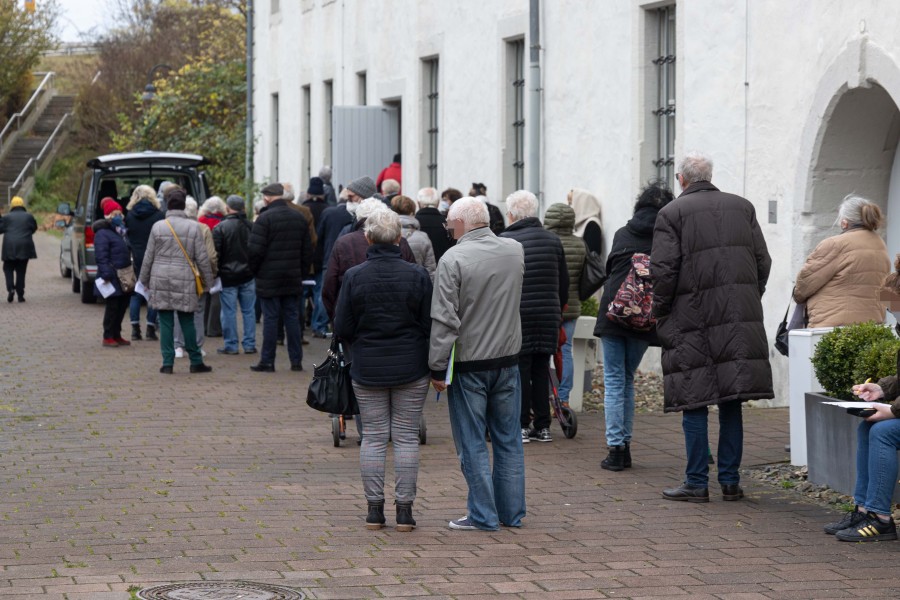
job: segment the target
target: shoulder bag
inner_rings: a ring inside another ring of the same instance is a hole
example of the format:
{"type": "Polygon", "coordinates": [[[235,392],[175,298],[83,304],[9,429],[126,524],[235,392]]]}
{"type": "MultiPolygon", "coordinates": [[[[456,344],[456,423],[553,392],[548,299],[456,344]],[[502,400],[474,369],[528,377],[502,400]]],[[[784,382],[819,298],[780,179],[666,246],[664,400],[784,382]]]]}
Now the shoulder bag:
{"type": "Polygon", "coordinates": [[[798,329],[805,328],[808,323],[808,318],[806,312],[806,303],[796,304],[789,322],[788,316],[793,298],[793,290],[782,321],[779,325],[776,333],[774,346],[777,351],[784,356],[789,356],[789,332],[794,329],[798,329]]]}
{"type": "Polygon", "coordinates": [[[631,258],[631,266],[625,278],[607,308],[606,315],[607,319],[627,329],[644,332],[653,330],[657,322],[652,313],[653,287],[653,281],[650,275],[650,256],[643,253],[635,253],[631,258]]]}
{"type": "Polygon", "coordinates": [[[605,269],[605,265],[600,254],[590,249],[585,242],[586,254],[579,281],[579,300],[584,301],[595,293],[602,287],[608,277],[605,269]]]}
{"type": "Polygon", "coordinates": [[[326,359],[321,365],[314,366],[313,377],[308,387],[306,404],[316,410],[334,415],[354,415],[359,414],[358,404],[352,387],[350,373],[350,363],[345,358],[342,344],[337,338],[333,337],[326,359]]]}
{"type": "Polygon", "coordinates": [[[175,239],[182,251],[191,269],[195,279],[196,290],[199,298],[205,291],[201,275],[195,264],[191,259],[181,241],[168,219],[164,220],[172,232],[175,239]]]}
{"type": "Polygon", "coordinates": [[[123,293],[129,293],[134,292],[137,281],[134,269],[133,264],[130,264],[126,267],[116,269],[116,273],[123,293]]]}

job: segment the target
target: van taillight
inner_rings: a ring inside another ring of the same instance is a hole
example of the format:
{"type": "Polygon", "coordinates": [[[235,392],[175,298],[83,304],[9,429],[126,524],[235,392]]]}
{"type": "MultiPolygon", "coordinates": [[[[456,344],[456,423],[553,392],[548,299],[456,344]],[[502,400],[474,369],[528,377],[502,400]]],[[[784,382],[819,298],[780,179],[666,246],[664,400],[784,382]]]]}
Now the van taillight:
{"type": "Polygon", "coordinates": [[[92,247],[94,243],[94,232],[91,226],[87,226],[84,231],[85,233],[85,245],[88,247],[92,247]]]}

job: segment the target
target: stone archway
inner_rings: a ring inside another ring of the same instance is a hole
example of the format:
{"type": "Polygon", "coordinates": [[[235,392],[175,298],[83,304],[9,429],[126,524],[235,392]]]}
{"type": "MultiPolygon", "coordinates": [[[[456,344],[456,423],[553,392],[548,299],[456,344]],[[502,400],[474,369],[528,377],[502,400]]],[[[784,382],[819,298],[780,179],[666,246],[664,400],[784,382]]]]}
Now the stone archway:
{"type": "Polygon", "coordinates": [[[804,135],[794,215],[795,232],[792,245],[793,273],[797,272],[808,254],[819,241],[838,232],[835,224],[838,207],[845,194],[856,193],[878,202],[887,215],[886,238],[891,252],[900,251],[900,155],[897,150],[900,139],[900,69],[886,53],[863,37],[850,44],[823,76],[804,135]]]}

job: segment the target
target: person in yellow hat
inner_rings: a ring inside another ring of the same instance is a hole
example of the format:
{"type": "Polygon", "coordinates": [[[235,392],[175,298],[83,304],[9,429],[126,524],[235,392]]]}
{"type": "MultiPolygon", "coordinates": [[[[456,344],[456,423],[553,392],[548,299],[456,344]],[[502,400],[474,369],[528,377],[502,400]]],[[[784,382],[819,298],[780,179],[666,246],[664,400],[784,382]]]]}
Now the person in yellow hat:
{"type": "Polygon", "coordinates": [[[11,303],[17,294],[19,302],[24,302],[25,278],[28,261],[37,258],[33,237],[34,233],[37,229],[37,223],[33,216],[27,212],[24,200],[17,196],[11,200],[9,213],[0,219],[0,233],[3,237],[1,258],[8,292],[7,301],[11,303]]]}

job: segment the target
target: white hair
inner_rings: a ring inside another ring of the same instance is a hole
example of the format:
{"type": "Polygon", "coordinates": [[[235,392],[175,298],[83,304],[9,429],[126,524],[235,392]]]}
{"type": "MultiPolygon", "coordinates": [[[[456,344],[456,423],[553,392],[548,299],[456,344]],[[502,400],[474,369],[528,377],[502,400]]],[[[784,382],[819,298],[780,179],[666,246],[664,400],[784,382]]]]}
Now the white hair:
{"type": "Polygon", "coordinates": [[[282,185],[284,190],[281,199],[288,201],[295,201],[295,196],[293,184],[289,183],[283,183],[282,185]]]}
{"type": "Polygon", "coordinates": [[[453,203],[450,207],[447,217],[448,220],[458,220],[470,227],[489,224],[489,215],[487,207],[485,203],[473,197],[463,197],[453,203]]]}
{"type": "Polygon", "coordinates": [[[396,194],[400,192],[401,186],[399,182],[394,179],[385,179],[382,183],[382,193],[386,195],[392,194],[396,194]]]}
{"type": "Polygon", "coordinates": [[[401,231],[401,225],[399,217],[396,213],[388,209],[375,209],[366,219],[364,227],[365,235],[372,243],[393,244],[400,237],[401,231]]]}
{"type": "Polygon", "coordinates": [[[435,208],[438,207],[440,200],[440,194],[434,187],[427,187],[419,190],[417,197],[418,203],[420,207],[431,207],[435,208]]]}
{"type": "Polygon", "coordinates": [[[186,196],[185,203],[185,207],[184,211],[187,217],[194,220],[197,220],[198,214],[198,204],[196,200],[191,196],[186,196]]]}
{"type": "Polygon", "coordinates": [[[223,215],[226,214],[226,206],[224,201],[218,196],[212,196],[205,201],[199,208],[198,216],[201,217],[211,214],[219,214],[223,215]]]}
{"type": "Polygon", "coordinates": [[[861,196],[854,194],[848,194],[843,200],[839,208],[837,221],[846,220],[849,226],[861,226],[872,231],[878,230],[882,222],[882,214],[879,206],[873,202],[861,196]]]}
{"type": "Polygon", "coordinates": [[[679,172],[684,179],[684,183],[688,185],[697,182],[702,181],[711,182],[713,171],[713,162],[710,157],[698,151],[691,151],[684,156],[679,164],[679,172]]]}
{"type": "Polygon", "coordinates": [[[262,199],[257,199],[259,200],[255,201],[253,206],[256,214],[257,216],[266,206],[266,202],[262,199]]]}
{"type": "Polygon", "coordinates": [[[385,210],[389,210],[382,201],[376,198],[369,198],[362,201],[356,208],[356,217],[358,220],[367,218],[374,212],[380,208],[385,210]]]}
{"type": "Polygon", "coordinates": [[[318,176],[326,183],[330,183],[332,178],[332,170],[331,166],[325,164],[320,170],[318,176]]]}
{"type": "Polygon", "coordinates": [[[518,190],[509,195],[506,200],[507,210],[514,221],[536,216],[538,209],[538,201],[536,197],[532,192],[525,190],[518,190]]]}

